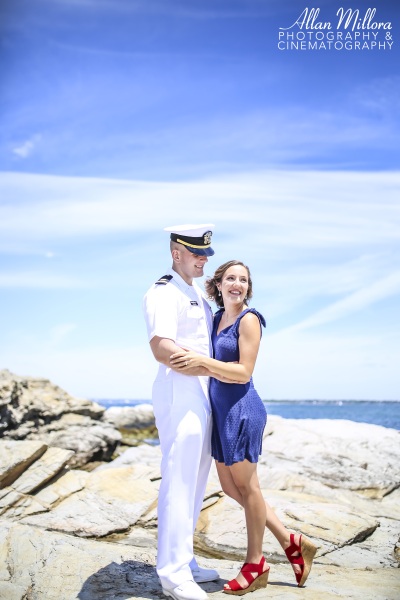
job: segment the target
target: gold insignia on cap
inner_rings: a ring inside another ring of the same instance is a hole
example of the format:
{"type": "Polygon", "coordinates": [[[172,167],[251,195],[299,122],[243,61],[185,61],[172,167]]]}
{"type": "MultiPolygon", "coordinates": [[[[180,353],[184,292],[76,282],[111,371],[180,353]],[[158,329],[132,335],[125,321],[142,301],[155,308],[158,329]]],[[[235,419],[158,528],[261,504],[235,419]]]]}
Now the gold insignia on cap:
{"type": "Polygon", "coordinates": [[[208,232],[204,233],[203,240],[205,245],[210,245],[211,243],[212,231],[206,231],[208,232]]]}

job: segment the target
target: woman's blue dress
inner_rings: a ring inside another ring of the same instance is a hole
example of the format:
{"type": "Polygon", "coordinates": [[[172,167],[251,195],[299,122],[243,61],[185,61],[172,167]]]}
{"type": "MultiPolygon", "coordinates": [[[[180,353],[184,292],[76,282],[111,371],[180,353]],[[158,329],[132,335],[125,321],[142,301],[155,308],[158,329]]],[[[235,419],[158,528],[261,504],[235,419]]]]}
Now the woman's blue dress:
{"type": "MultiPolygon", "coordinates": [[[[221,382],[214,378],[210,378],[210,398],[213,416],[212,449],[212,457],[228,466],[246,459],[250,462],[257,462],[262,449],[262,439],[267,417],[266,409],[253,384],[252,377],[247,384],[230,384],[221,382]]],[[[219,310],[214,317],[212,340],[215,359],[226,362],[239,361],[239,327],[241,318],[249,312],[256,314],[260,321],[260,327],[266,325],[264,317],[254,309],[250,308],[243,311],[232,325],[224,329],[217,335],[218,328],[224,309],[219,310]]]]}

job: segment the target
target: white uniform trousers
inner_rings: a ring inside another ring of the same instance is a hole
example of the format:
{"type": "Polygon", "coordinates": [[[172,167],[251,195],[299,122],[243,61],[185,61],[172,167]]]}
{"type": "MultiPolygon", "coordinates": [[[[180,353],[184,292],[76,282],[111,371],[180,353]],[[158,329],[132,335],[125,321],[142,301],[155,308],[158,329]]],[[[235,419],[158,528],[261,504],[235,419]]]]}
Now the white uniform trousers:
{"type": "Polygon", "coordinates": [[[158,541],[157,572],[163,587],[170,589],[193,577],[190,568],[196,568],[196,563],[193,553],[193,535],[201,509],[211,463],[211,411],[206,387],[201,379],[179,374],[168,369],[163,374],[162,370],[153,385],[153,406],[159,435],[162,454],[161,471],[162,479],[159,492],[158,505],[158,541]]]}

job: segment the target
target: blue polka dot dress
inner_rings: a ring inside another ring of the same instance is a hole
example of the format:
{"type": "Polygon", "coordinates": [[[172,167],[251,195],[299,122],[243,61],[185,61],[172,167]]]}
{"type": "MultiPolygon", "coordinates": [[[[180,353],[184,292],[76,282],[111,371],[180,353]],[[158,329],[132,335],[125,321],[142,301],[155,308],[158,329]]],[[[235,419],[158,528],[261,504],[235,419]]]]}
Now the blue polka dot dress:
{"type": "MultiPolygon", "coordinates": [[[[254,387],[252,379],[246,384],[230,384],[221,382],[215,378],[210,378],[210,398],[213,414],[212,455],[216,460],[228,466],[246,459],[253,463],[257,462],[262,449],[262,439],[267,417],[266,411],[262,401],[254,387]]],[[[243,311],[232,325],[224,329],[217,335],[218,328],[224,309],[217,312],[214,318],[212,338],[215,359],[226,362],[239,361],[239,327],[241,318],[250,311],[260,319],[260,325],[266,326],[264,317],[254,309],[250,308],[243,311]]]]}

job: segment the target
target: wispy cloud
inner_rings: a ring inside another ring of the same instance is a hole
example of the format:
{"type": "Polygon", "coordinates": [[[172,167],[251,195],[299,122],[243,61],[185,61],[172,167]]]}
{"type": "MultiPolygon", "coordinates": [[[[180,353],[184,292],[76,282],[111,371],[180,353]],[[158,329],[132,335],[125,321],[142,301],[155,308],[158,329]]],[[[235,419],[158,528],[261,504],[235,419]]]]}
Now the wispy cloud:
{"type": "Polygon", "coordinates": [[[0,192],[3,202],[0,211],[1,246],[14,245],[19,238],[24,246],[28,240],[35,246],[51,245],[55,240],[66,239],[72,236],[94,236],[137,231],[157,232],[169,221],[198,220],[198,210],[201,205],[203,214],[220,224],[219,229],[236,239],[238,230],[243,239],[251,245],[315,248],[350,247],[365,244],[371,247],[396,241],[400,239],[398,198],[400,193],[400,173],[303,172],[287,171],[268,171],[181,182],[147,182],[5,174],[0,174],[0,192]]]}
{"type": "Polygon", "coordinates": [[[351,93],[351,100],[365,109],[390,118],[397,116],[400,110],[400,76],[395,75],[389,77],[375,78],[361,86],[357,86],[351,93]]]}
{"type": "MultiPolygon", "coordinates": [[[[307,304],[310,298],[318,299],[318,303],[332,305],[340,299],[349,297],[353,294],[374,286],[377,281],[392,275],[393,270],[400,266],[399,262],[394,260],[392,254],[379,253],[362,255],[349,260],[345,257],[326,257],[325,261],[313,256],[309,258],[303,257],[295,264],[286,265],[283,270],[280,263],[276,265],[270,264],[267,277],[256,284],[257,293],[268,298],[268,313],[270,325],[274,326],[274,322],[278,320],[281,315],[289,314],[294,310],[307,304]]],[[[340,311],[336,311],[336,317],[341,318],[340,311]]]]}
{"type": "Polygon", "coordinates": [[[359,312],[368,307],[382,300],[395,295],[400,295],[400,270],[375,282],[371,285],[363,288],[353,293],[323,309],[317,311],[310,317],[288,328],[289,331],[295,331],[313,328],[328,323],[339,320],[352,314],[359,312]]]}
{"type": "Polygon", "coordinates": [[[114,12],[145,13],[154,16],[160,15],[196,19],[223,19],[252,18],[270,15],[277,4],[277,0],[269,0],[268,6],[258,0],[251,0],[244,3],[239,0],[232,0],[228,3],[218,0],[209,1],[205,0],[201,1],[170,0],[166,2],[154,0],[53,0],[57,3],[82,8],[92,8],[96,10],[106,10],[114,12]]]}
{"type": "Polygon", "coordinates": [[[23,159],[29,157],[34,151],[41,140],[42,135],[36,134],[19,145],[13,148],[12,152],[16,155],[23,159]]]}
{"type": "Polygon", "coordinates": [[[17,272],[0,272],[0,288],[18,288],[51,289],[62,289],[83,288],[88,286],[87,282],[63,275],[59,275],[55,273],[48,273],[29,271],[21,271],[17,272]]]}

